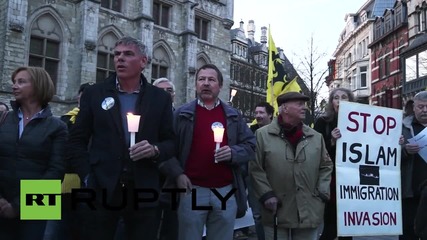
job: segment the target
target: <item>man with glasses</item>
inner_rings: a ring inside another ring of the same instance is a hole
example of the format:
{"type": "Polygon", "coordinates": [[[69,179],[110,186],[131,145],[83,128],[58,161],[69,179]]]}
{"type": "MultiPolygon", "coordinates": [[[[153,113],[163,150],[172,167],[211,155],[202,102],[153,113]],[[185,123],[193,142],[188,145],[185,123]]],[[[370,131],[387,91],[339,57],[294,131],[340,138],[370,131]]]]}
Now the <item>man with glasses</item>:
{"type": "Polygon", "coordinates": [[[170,94],[172,99],[172,109],[175,110],[174,105],[175,90],[175,86],[173,83],[173,82],[166,78],[159,78],[153,82],[153,85],[164,90],[170,94]]]}
{"type": "MultiPolygon", "coordinates": [[[[173,240],[177,239],[178,231],[178,224],[177,215],[176,211],[172,210],[168,203],[162,203],[162,200],[160,204],[161,206],[161,223],[159,229],[158,236],[159,234],[159,240],[173,240]]],[[[166,78],[159,78],[153,82],[153,86],[155,86],[162,89],[170,94],[172,99],[172,111],[175,110],[173,106],[175,94],[175,86],[172,81],[166,78]]]]}
{"type": "Polygon", "coordinates": [[[422,132],[427,125],[427,91],[421,91],[415,95],[413,99],[414,103],[413,108],[414,114],[404,118],[403,123],[402,135],[404,136],[405,142],[401,156],[402,156],[401,167],[402,203],[403,227],[403,236],[400,237],[401,240],[412,239],[419,239],[415,236],[414,227],[414,220],[420,200],[421,193],[420,188],[421,183],[427,180],[427,164],[423,158],[418,154],[422,147],[421,147],[416,143],[408,143],[407,139],[412,138],[422,132]]]}

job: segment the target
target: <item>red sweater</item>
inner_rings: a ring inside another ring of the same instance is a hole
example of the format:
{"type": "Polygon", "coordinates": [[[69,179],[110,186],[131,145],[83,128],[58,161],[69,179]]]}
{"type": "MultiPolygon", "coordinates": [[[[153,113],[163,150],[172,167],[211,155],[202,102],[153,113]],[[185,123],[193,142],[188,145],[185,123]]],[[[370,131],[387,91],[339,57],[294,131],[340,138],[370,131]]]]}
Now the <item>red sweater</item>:
{"type": "MultiPolygon", "coordinates": [[[[196,110],[192,144],[188,159],[187,159],[184,173],[189,177],[193,185],[210,188],[216,188],[223,187],[232,183],[233,178],[231,166],[226,163],[215,163],[214,158],[215,147],[214,136],[211,127],[212,123],[217,122],[221,122],[225,128],[227,126],[226,121],[225,114],[221,105],[218,106],[211,110],[207,110],[207,109],[197,105],[196,110]]],[[[221,147],[228,144],[227,137],[227,129],[224,130],[223,141],[220,145],[221,147]]]]}

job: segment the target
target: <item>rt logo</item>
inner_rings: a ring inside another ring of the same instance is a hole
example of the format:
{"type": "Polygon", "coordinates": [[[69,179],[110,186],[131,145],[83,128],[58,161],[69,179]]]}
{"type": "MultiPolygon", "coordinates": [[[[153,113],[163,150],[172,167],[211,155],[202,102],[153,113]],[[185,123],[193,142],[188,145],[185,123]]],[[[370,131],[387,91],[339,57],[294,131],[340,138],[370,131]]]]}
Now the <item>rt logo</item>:
{"type": "Polygon", "coordinates": [[[61,220],[61,180],[21,180],[20,185],[21,190],[20,193],[20,220],[61,220]]]}

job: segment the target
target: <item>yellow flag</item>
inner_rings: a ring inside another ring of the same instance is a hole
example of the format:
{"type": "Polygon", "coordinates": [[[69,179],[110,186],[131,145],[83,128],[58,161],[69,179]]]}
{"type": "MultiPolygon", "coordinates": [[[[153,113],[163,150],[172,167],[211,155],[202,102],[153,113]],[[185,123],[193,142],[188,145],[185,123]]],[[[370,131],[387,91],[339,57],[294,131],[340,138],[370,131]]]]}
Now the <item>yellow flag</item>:
{"type": "Polygon", "coordinates": [[[282,92],[278,95],[288,92],[301,92],[301,88],[297,81],[297,75],[293,80],[288,83],[287,84],[284,88],[282,92]]]}
{"type": "Polygon", "coordinates": [[[297,76],[291,81],[286,81],[286,73],[278,52],[272,37],[270,28],[269,27],[268,50],[269,57],[268,68],[267,86],[266,95],[266,101],[274,107],[274,116],[278,115],[278,107],[276,99],[280,95],[286,92],[296,91],[300,93],[301,89],[297,82],[297,76]]]}

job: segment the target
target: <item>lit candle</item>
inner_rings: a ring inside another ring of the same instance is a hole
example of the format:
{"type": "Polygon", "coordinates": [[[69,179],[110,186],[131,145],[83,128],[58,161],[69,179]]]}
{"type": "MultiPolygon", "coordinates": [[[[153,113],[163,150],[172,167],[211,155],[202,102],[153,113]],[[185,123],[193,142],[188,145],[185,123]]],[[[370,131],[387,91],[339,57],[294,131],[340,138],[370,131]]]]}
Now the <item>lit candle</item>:
{"type": "Polygon", "coordinates": [[[236,89],[232,89],[231,91],[230,98],[229,102],[233,102],[232,101],[237,92],[237,90],[236,89]]]}
{"type": "Polygon", "coordinates": [[[130,146],[132,147],[135,143],[135,133],[138,132],[139,127],[140,115],[133,115],[132,113],[128,113],[127,116],[128,131],[130,132],[130,146]]]}
{"type": "MultiPolygon", "coordinates": [[[[214,142],[216,143],[216,147],[215,151],[217,151],[220,147],[220,143],[222,142],[223,138],[224,130],[225,130],[223,126],[220,122],[217,122],[213,123],[211,128],[212,128],[214,135],[214,142]]],[[[216,159],[215,162],[216,163],[217,163],[216,159]]]]}

